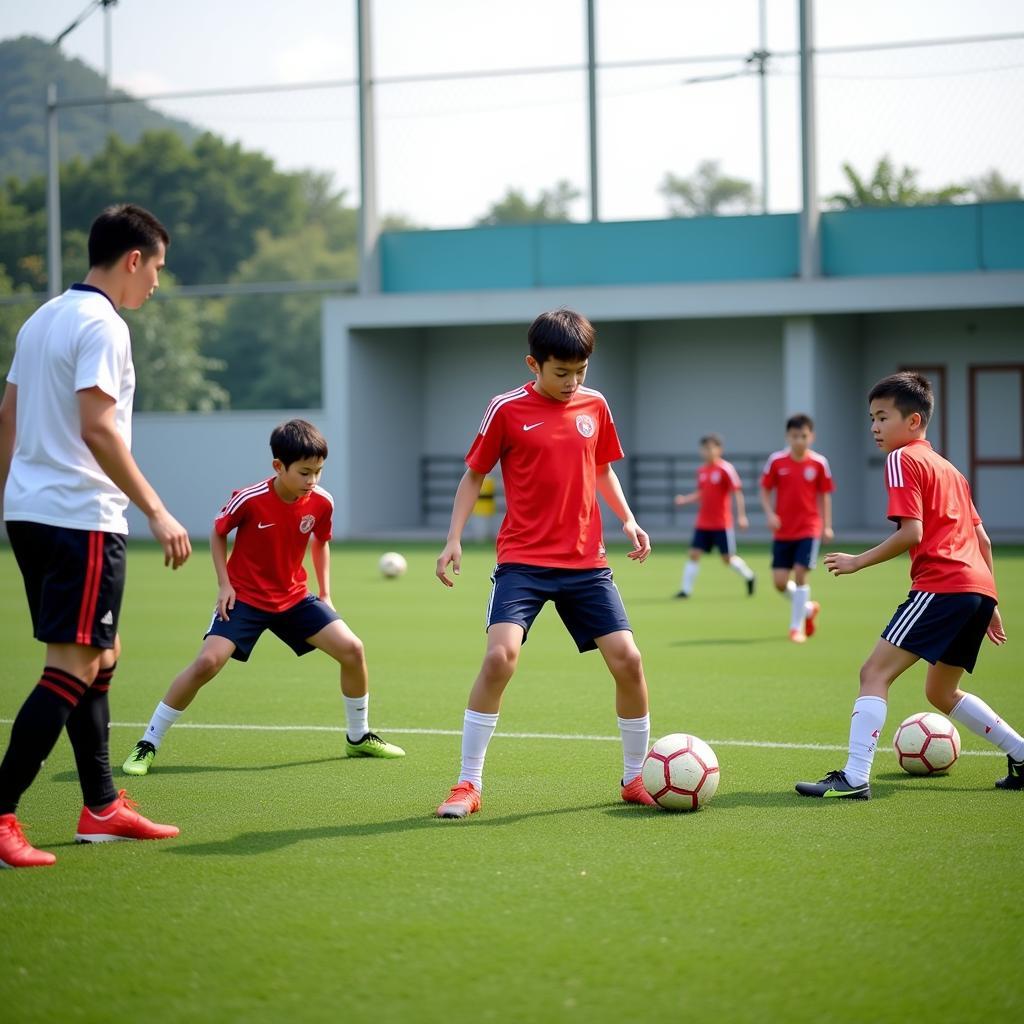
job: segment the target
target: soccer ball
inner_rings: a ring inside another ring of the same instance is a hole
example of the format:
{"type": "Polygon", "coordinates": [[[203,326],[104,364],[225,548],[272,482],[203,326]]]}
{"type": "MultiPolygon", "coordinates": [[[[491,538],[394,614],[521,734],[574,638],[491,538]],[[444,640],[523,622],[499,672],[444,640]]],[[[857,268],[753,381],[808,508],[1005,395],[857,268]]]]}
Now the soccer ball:
{"type": "Polygon", "coordinates": [[[719,763],[713,749],[700,738],[687,734],[671,734],[658,740],[646,757],[642,771],[643,786],[660,807],[669,810],[693,811],[709,803],[716,793],[720,779],[719,763]]]}
{"type": "Polygon", "coordinates": [[[938,713],[926,712],[912,715],[904,720],[897,729],[893,742],[894,747],[901,769],[915,775],[929,775],[948,771],[960,756],[961,744],[959,733],[953,723],[938,713]]]}
{"type": "Polygon", "coordinates": [[[407,563],[405,558],[401,554],[392,551],[384,553],[379,560],[379,569],[382,575],[387,578],[395,578],[404,574],[407,570],[407,563]]]}

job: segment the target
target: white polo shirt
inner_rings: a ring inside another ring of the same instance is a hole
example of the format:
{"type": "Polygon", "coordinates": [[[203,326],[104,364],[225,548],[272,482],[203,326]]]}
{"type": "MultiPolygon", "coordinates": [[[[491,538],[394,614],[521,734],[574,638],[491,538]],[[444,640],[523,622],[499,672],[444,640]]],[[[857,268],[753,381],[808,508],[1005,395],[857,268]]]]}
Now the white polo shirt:
{"type": "Polygon", "coordinates": [[[116,401],[116,429],[130,448],[132,403],[135,387],[129,328],[105,294],[90,286],[77,284],[36,311],[21,328],[7,381],[17,387],[16,443],[3,501],[4,520],[29,521],[70,528],[127,534],[125,512],[129,499],[107,476],[82,440],[77,392],[96,386],[116,401]]]}

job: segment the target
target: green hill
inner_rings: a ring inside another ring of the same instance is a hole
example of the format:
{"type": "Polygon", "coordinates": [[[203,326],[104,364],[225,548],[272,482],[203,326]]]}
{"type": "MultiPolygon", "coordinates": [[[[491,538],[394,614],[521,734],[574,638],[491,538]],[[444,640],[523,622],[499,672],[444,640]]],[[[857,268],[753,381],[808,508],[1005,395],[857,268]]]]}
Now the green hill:
{"type": "MultiPolygon", "coordinates": [[[[45,171],[46,147],[45,104],[47,85],[56,81],[60,99],[101,96],[104,92],[104,78],[80,60],[67,58],[59,49],[36,37],[24,36],[0,42],[0,181],[12,176],[22,180],[45,171]]],[[[89,159],[102,149],[108,132],[113,131],[128,143],[135,143],[145,131],[172,130],[190,145],[202,132],[187,122],[165,116],[140,102],[64,110],[60,116],[60,157],[62,162],[77,155],[89,159]]]]}

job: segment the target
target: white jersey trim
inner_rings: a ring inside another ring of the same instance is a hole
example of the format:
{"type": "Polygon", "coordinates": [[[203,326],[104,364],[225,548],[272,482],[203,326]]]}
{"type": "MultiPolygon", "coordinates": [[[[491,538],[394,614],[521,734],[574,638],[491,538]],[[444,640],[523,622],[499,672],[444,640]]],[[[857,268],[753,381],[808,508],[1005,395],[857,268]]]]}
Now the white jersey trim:
{"type": "Polygon", "coordinates": [[[221,518],[225,516],[233,514],[244,502],[251,498],[268,492],[270,487],[269,482],[265,481],[262,483],[250,486],[241,490],[228,501],[222,512],[218,514],[217,518],[221,518]]]}
{"type": "Polygon", "coordinates": [[[333,509],[334,507],[334,499],[330,492],[318,485],[314,485],[314,493],[318,494],[326,499],[333,509]]]}
{"type": "Polygon", "coordinates": [[[481,435],[486,434],[496,414],[501,407],[510,402],[528,396],[529,392],[523,385],[512,391],[496,396],[490,402],[477,432],[481,435]]]}
{"type": "Polygon", "coordinates": [[[886,465],[887,481],[890,488],[899,487],[904,487],[904,479],[902,461],[902,448],[896,449],[887,456],[886,465]]]}

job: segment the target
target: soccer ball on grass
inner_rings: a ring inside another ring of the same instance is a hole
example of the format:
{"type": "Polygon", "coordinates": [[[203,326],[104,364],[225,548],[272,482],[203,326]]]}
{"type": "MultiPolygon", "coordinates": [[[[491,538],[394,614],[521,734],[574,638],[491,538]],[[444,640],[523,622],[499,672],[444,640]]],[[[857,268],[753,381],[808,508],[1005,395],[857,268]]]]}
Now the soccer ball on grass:
{"type": "Polygon", "coordinates": [[[706,805],[714,796],[720,782],[720,771],[717,757],[709,745],[697,737],[687,734],[671,734],[658,740],[646,757],[642,771],[643,786],[660,807],[669,810],[692,811],[706,805]]]}
{"type": "Polygon", "coordinates": [[[387,578],[395,578],[404,574],[407,570],[407,563],[405,558],[399,553],[391,551],[383,554],[379,561],[379,569],[382,575],[387,578]]]}
{"type": "Polygon", "coordinates": [[[959,757],[961,748],[960,736],[954,724],[940,714],[934,712],[916,713],[905,719],[898,728],[892,742],[902,770],[915,775],[929,775],[948,771],[959,757]]]}

